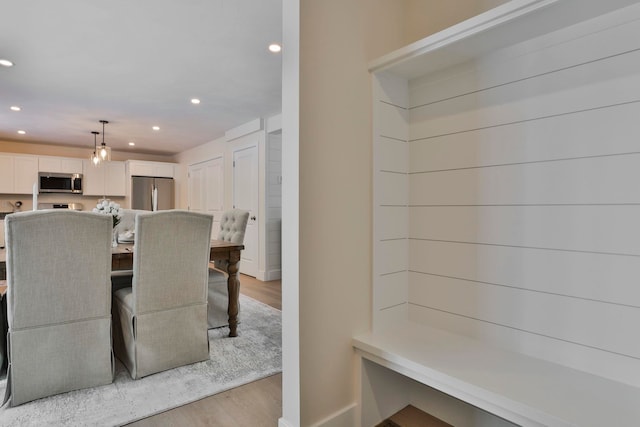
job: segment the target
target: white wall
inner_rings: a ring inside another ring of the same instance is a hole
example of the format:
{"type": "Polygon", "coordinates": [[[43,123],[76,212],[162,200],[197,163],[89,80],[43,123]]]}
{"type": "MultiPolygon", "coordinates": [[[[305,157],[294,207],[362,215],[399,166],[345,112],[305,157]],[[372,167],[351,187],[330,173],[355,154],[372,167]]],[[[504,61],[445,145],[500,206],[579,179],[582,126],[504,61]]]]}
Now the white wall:
{"type": "Polygon", "coordinates": [[[633,385],[640,386],[640,345],[635,337],[640,318],[640,292],[635,280],[640,272],[639,197],[635,187],[639,177],[637,143],[640,88],[640,5],[493,54],[490,58],[412,81],[403,88],[401,80],[381,76],[381,100],[374,109],[381,118],[376,139],[376,252],[374,322],[379,328],[400,317],[481,339],[499,346],[633,385]]]}
{"type": "Polygon", "coordinates": [[[405,20],[405,38],[406,44],[422,39],[428,34],[443,30],[455,23],[479,14],[487,10],[498,6],[509,0],[453,0],[441,1],[436,4],[432,1],[416,0],[407,0],[405,20]]]}
{"type": "MultiPolygon", "coordinates": [[[[87,147],[67,146],[63,146],[47,144],[30,143],[7,141],[0,141],[0,152],[53,156],[88,159],[93,149],[93,145],[87,145],[87,147]]],[[[170,155],[147,154],[112,150],[112,160],[118,161],[133,160],[142,160],[151,161],[170,162],[174,162],[174,157],[170,155]]]]}

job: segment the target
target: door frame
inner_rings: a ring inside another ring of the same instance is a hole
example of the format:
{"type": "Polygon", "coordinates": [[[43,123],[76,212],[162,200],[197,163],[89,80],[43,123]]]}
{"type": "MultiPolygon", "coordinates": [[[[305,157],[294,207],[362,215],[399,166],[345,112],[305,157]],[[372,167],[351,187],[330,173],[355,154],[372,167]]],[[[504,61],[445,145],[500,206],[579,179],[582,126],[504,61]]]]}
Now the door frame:
{"type": "Polygon", "coordinates": [[[258,278],[258,273],[260,269],[261,229],[259,222],[263,212],[260,205],[260,190],[261,182],[259,174],[260,165],[259,148],[256,144],[250,144],[242,148],[235,148],[232,152],[232,168],[233,172],[232,189],[232,206],[235,210],[239,208],[249,211],[244,241],[245,247],[242,254],[239,272],[251,276],[258,278]]]}
{"type": "MultiPolygon", "coordinates": [[[[256,260],[257,264],[256,275],[256,279],[266,281],[265,264],[265,241],[266,236],[265,231],[266,225],[264,212],[266,204],[265,187],[265,181],[266,177],[265,172],[265,147],[266,133],[261,123],[259,129],[240,135],[233,139],[228,140],[228,157],[232,163],[236,152],[253,146],[257,146],[258,158],[258,207],[256,224],[258,227],[256,247],[257,245],[256,260]]],[[[228,177],[230,183],[229,206],[234,206],[234,201],[235,187],[233,167],[229,168],[228,177]]]]}

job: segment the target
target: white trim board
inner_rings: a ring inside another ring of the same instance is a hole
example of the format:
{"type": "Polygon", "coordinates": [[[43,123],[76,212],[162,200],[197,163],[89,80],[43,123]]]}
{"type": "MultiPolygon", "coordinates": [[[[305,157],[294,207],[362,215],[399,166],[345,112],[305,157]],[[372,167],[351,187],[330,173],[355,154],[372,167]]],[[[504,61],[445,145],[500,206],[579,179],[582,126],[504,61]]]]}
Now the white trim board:
{"type": "Polygon", "coordinates": [[[234,128],[229,130],[225,132],[225,137],[226,141],[230,141],[250,134],[259,131],[263,129],[263,120],[260,118],[258,118],[234,128]]]}
{"type": "Polygon", "coordinates": [[[496,50],[531,39],[535,37],[638,3],[634,0],[613,0],[590,2],[582,0],[513,0],[504,4],[388,54],[369,63],[369,71],[374,72],[391,70],[396,74],[409,79],[481,57],[496,50]]]}

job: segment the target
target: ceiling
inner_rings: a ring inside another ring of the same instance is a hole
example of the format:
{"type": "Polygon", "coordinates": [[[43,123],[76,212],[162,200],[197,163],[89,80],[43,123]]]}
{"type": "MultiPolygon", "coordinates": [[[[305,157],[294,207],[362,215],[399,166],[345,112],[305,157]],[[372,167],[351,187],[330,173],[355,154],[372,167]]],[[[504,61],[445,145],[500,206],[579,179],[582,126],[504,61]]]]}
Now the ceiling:
{"type": "Polygon", "coordinates": [[[281,54],[270,53],[266,47],[273,42],[280,43],[282,28],[282,0],[0,0],[0,58],[11,60],[15,65],[9,68],[0,66],[0,140],[91,147],[93,143],[92,131],[102,132],[101,120],[107,120],[105,142],[115,150],[160,154],[174,154],[223,136],[225,131],[254,119],[279,113],[281,109],[281,54]],[[191,98],[201,99],[199,106],[190,102],[191,98]],[[11,111],[10,106],[21,106],[20,112],[11,111]],[[160,131],[152,131],[152,126],[160,126],[160,131]],[[19,135],[17,130],[24,130],[27,134],[19,135]]]}

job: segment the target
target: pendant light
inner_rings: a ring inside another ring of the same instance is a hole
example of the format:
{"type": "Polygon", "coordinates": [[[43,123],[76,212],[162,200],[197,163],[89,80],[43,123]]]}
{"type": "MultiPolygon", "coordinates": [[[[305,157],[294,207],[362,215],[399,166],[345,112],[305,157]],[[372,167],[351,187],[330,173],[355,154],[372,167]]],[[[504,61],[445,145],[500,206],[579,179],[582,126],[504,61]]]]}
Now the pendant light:
{"type": "Polygon", "coordinates": [[[111,159],[111,148],[107,146],[104,139],[105,131],[105,124],[109,123],[108,121],[104,120],[100,120],[103,126],[102,138],[102,142],[97,154],[98,154],[102,162],[103,161],[110,161],[111,159]]]}
{"type": "Polygon", "coordinates": [[[94,135],[94,150],[90,157],[91,162],[93,166],[98,166],[100,163],[100,158],[97,153],[97,136],[100,132],[94,131],[90,132],[94,135]]]}

